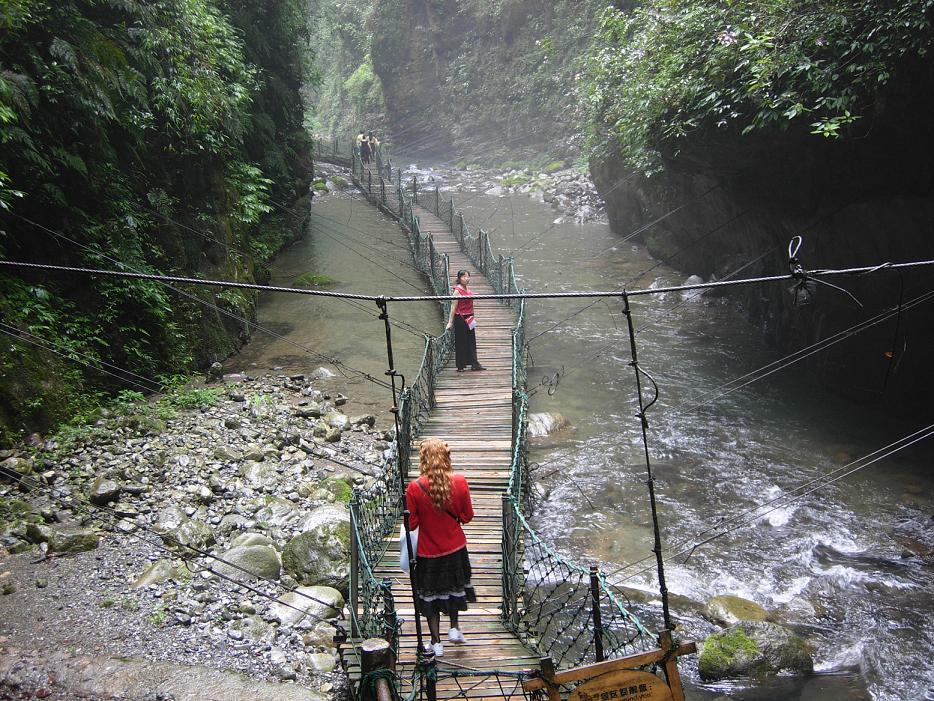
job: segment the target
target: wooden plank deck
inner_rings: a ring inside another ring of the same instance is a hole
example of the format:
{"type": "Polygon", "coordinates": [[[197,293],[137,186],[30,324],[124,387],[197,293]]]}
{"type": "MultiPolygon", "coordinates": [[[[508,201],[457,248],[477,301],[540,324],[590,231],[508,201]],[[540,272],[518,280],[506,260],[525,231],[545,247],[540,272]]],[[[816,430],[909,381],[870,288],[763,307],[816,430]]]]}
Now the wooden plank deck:
{"type": "MultiPolygon", "coordinates": [[[[512,368],[511,335],[515,319],[512,309],[493,300],[476,301],[478,359],[488,370],[455,373],[453,355],[437,380],[435,394],[437,406],[421,431],[421,437],[439,437],[449,442],[454,469],[468,477],[476,516],[465,528],[478,600],[459,620],[467,642],[456,646],[447,640],[447,618],[442,619],[443,657],[438,659],[439,672],[448,669],[466,671],[506,670],[515,671],[537,668],[539,658],[522,645],[500,622],[501,590],[502,495],[507,488],[511,458],[512,406],[511,372],[512,368]]],[[[396,537],[401,524],[397,524],[386,556],[374,571],[378,578],[390,578],[397,609],[403,620],[397,673],[404,683],[399,693],[408,695],[417,645],[412,595],[408,575],[399,571],[396,537]]],[[[462,251],[445,223],[426,210],[415,208],[423,231],[431,231],[435,244],[449,255],[452,279],[458,269],[471,271],[471,287],[477,294],[494,292],[491,286],[462,251]]],[[[514,680],[478,677],[463,678],[459,681],[442,676],[438,683],[438,699],[502,699],[523,691],[516,689],[514,680]]],[[[352,651],[342,651],[353,683],[359,680],[359,669],[352,651]]],[[[427,625],[423,620],[423,635],[428,639],[427,625]]],[[[413,478],[417,473],[417,464],[413,464],[413,478]]]]}

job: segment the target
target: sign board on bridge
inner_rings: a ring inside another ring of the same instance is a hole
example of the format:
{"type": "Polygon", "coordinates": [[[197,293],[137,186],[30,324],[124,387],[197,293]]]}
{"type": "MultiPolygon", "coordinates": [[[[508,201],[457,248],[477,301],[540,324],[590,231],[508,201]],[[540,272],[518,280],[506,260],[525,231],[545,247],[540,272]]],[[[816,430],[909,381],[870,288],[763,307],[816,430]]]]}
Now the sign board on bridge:
{"type": "Polygon", "coordinates": [[[595,677],[577,687],[569,696],[569,701],[673,701],[672,693],[665,681],[651,673],[629,670],[617,670],[595,677]]]}

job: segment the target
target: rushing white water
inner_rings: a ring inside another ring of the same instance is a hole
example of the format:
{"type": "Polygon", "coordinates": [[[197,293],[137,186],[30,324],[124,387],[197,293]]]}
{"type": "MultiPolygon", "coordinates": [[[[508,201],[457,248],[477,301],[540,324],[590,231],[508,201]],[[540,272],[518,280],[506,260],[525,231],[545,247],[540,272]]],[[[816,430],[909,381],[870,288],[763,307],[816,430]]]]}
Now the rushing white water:
{"type": "MultiPolygon", "coordinates": [[[[635,299],[632,306],[641,366],[659,382],[659,401],[649,412],[649,436],[664,544],[685,554],[666,557],[667,586],[673,593],[700,603],[716,594],[734,594],[756,601],[814,644],[817,675],[806,679],[781,678],[770,683],[698,684],[691,661],[685,662],[691,699],[733,698],[746,700],[934,699],[934,599],[931,446],[924,442],[871,465],[786,505],[780,498],[790,490],[827,475],[921,427],[919,420],[888,418],[829,397],[796,366],[704,405],[723,384],[777,358],[733,305],[718,296],[669,294],[635,299]],[[685,562],[690,546],[717,532],[722,518],[739,515],[737,529],[697,548],[685,562]],[[755,507],[780,499],[769,513],[755,507]]],[[[532,411],[561,413],[572,426],[537,442],[533,457],[549,495],[536,514],[535,525],[562,550],[601,563],[622,585],[657,591],[644,460],[625,321],[617,301],[592,301],[544,300],[529,303],[530,385],[560,378],[555,392],[536,391],[532,411]]],[[[419,174],[454,190],[455,204],[472,224],[488,230],[497,252],[514,253],[524,286],[535,291],[654,287],[681,283],[688,275],[666,268],[601,224],[577,225],[527,197],[488,196],[482,183],[461,194],[442,172],[426,170],[419,174]]],[[[404,265],[409,251],[396,225],[350,195],[330,195],[315,203],[309,238],[284,252],[274,267],[273,283],[288,283],[305,271],[324,272],[341,281],[336,289],[393,294],[427,289],[418,274],[404,265]]],[[[277,296],[262,303],[259,317],[295,340],[381,377],[386,365],[384,332],[371,314],[339,302],[277,296]]],[[[285,343],[258,337],[239,362],[302,371],[321,362],[285,343]]],[[[440,330],[441,320],[435,307],[399,304],[390,309],[391,316],[430,334],[440,330]]],[[[396,328],[393,337],[396,364],[410,377],[422,355],[418,335],[396,328]]],[[[350,398],[360,408],[386,410],[389,391],[358,380],[350,398]]],[[[671,606],[686,635],[698,640],[717,629],[694,613],[671,606]]]]}

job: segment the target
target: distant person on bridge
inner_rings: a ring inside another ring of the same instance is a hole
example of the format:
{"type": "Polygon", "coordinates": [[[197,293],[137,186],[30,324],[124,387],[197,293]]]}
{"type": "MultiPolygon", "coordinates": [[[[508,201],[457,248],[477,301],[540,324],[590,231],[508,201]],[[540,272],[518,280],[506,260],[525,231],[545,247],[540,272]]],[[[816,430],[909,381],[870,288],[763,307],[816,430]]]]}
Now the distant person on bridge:
{"type": "Polygon", "coordinates": [[[419,449],[420,477],[409,484],[406,491],[406,502],[410,515],[410,528],[419,528],[415,574],[419,609],[427,619],[433,651],[436,657],[444,656],[440,633],[440,617],[443,612],[450,617],[449,641],[462,644],[465,638],[459,628],[458,617],[476,597],[471,581],[471,568],[462,524],[470,523],[474,515],[468,484],[464,475],[453,472],[448,443],[436,438],[427,438],[421,442],[419,449]]]}
{"type": "Polygon", "coordinates": [[[360,143],[360,152],[361,162],[364,164],[368,164],[370,161],[371,151],[369,139],[365,136],[360,143]]]}
{"type": "Polygon", "coordinates": [[[378,148],[380,144],[379,140],[375,136],[372,130],[368,132],[367,139],[369,143],[370,147],[371,156],[375,158],[378,148]]]}
{"type": "Polygon", "coordinates": [[[356,154],[362,156],[362,143],[366,140],[366,136],[365,132],[361,130],[358,134],[355,139],[355,148],[356,154]]]}
{"type": "Polygon", "coordinates": [[[456,300],[452,305],[446,329],[454,328],[456,368],[458,372],[463,372],[469,364],[471,370],[478,371],[486,369],[477,359],[475,328],[477,324],[474,314],[473,292],[469,290],[470,273],[464,270],[459,270],[453,292],[454,296],[464,298],[456,300]]]}

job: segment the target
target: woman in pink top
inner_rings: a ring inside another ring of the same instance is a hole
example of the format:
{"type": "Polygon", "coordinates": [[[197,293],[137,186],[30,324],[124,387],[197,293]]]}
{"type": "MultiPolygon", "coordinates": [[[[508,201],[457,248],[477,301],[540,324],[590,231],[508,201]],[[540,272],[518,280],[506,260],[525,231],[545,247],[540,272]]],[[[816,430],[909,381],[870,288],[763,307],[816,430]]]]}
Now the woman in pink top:
{"type": "Polygon", "coordinates": [[[469,290],[470,273],[460,269],[457,273],[457,281],[454,287],[453,293],[458,299],[452,305],[446,329],[454,328],[456,368],[458,372],[462,372],[469,366],[473,371],[486,370],[477,359],[475,330],[476,324],[473,305],[473,292],[469,290]]]}

